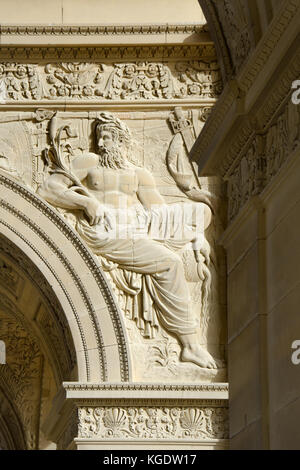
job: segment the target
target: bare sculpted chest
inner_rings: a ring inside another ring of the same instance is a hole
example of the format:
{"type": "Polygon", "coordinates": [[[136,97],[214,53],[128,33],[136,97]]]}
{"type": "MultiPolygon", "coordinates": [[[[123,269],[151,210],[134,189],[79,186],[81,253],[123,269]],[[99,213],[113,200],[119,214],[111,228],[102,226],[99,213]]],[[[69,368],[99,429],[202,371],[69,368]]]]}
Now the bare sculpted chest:
{"type": "Polygon", "coordinates": [[[120,202],[125,198],[129,204],[131,204],[138,188],[138,180],[135,171],[130,169],[118,169],[96,168],[90,170],[87,176],[86,182],[89,189],[101,202],[114,205],[115,207],[119,206],[120,202]]]}

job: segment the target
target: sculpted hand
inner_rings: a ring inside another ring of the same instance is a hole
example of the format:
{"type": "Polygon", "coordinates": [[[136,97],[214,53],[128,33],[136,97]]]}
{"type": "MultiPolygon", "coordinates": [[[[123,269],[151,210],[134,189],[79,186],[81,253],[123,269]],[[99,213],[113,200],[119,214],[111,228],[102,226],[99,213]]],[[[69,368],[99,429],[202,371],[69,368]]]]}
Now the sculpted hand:
{"type": "Polygon", "coordinates": [[[92,198],[88,198],[86,201],[84,208],[86,214],[89,220],[90,225],[94,225],[98,223],[103,215],[103,210],[101,206],[97,200],[92,198]]]}
{"type": "Polygon", "coordinates": [[[86,214],[89,220],[90,225],[97,225],[103,219],[105,219],[106,224],[106,228],[107,227],[111,229],[112,228],[111,221],[109,216],[105,211],[103,207],[97,200],[92,198],[88,198],[84,208],[86,214]]]}

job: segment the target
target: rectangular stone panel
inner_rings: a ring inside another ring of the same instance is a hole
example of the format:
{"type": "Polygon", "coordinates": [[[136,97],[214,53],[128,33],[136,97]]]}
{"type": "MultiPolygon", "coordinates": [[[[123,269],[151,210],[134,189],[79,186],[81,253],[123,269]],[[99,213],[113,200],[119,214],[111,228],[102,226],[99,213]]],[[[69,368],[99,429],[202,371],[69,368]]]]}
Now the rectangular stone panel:
{"type": "Polygon", "coordinates": [[[268,319],[268,341],[269,375],[270,405],[270,411],[274,413],[279,409],[290,403],[299,397],[300,389],[300,364],[296,365],[292,363],[292,354],[294,350],[291,347],[293,341],[300,340],[300,319],[299,315],[300,293],[298,284],[269,314],[268,319]]]}
{"type": "Polygon", "coordinates": [[[229,341],[243,329],[258,313],[259,280],[258,265],[258,246],[256,244],[247,252],[232,272],[228,276],[227,282],[228,284],[228,333],[229,341]]]}

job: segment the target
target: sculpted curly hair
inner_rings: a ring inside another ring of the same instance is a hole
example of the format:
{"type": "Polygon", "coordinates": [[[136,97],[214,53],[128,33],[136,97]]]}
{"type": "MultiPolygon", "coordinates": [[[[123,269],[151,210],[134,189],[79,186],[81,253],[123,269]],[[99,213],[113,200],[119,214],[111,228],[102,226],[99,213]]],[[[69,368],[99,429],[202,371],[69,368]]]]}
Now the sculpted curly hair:
{"type": "Polygon", "coordinates": [[[118,118],[112,114],[105,112],[101,112],[96,122],[96,126],[95,130],[96,134],[96,138],[98,141],[100,130],[105,129],[110,130],[113,136],[114,141],[124,142],[128,146],[132,138],[131,133],[127,125],[118,118]]]}

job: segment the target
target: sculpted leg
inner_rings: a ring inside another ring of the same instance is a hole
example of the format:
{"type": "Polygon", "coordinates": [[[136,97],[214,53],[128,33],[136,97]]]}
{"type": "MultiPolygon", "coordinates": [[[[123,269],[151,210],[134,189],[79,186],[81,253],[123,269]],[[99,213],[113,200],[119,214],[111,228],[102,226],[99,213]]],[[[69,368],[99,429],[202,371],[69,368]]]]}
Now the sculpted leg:
{"type": "MultiPolygon", "coordinates": [[[[147,239],[139,240],[126,239],[116,240],[98,240],[94,229],[87,223],[81,225],[81,234],[91,247],[95,253],[100,254],[107,259],[116,263],[123,269],[139,273],[145,275],[145,286],[148,292],[143,292],[144,296],[149,295],[157,308],[157,314],[161,324],[166,330],[178,338],[182,346],[181,361],[192,362],[203,368],[218,368],[223,366],[222,361],[215,360],[199,343],[196,320],[191,312],[188,286],[185,278],[183,265],[181,259],[167,248],[156,241],[147,239]]],[[[148,314],[144,305],[143,317],[148,314]]]]}

